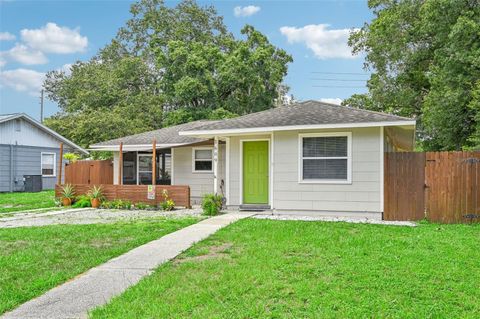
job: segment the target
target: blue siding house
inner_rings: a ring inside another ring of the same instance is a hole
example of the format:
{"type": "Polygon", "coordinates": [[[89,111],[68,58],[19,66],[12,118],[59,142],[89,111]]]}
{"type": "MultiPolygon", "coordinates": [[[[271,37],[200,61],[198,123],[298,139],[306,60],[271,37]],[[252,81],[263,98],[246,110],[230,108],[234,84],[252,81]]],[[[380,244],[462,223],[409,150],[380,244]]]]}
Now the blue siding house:
{"type": "Polygon", "coordinates": [[[59,156],[60,143],[63,143],[65,152],[73,152],[88,155],[87,151],[34,119],[23,113],[0,115],[0,192],[25,191],[24,175],[40,175],[42,180],[43,189],[53,189],[56,182],[59,156]]]}

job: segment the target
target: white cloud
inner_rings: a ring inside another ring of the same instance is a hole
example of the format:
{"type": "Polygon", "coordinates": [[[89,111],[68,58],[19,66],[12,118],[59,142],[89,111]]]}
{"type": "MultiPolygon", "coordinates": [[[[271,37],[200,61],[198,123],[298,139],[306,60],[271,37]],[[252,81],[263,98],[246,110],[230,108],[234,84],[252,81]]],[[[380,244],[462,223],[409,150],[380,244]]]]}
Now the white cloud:
{"type": "Polygon", "coordinates": [[[17,43],[14,47],[7,51],[1,52],[5,57],[16,61],[26,65],[44,64],[48,62],[47,58],[42,52],[28,47],[22,44],[17,43]]]}
{"type": "Polygon", "coordinates": [[[321,98],[320,101],[323,102],[332,104],[341,105],[342,101],[344,100],[340,98],[321,98]]]}
{"type": "Polygon", "coordinates": [[[8,87],[20,92],[25,92],[33,96],[37,96],[42,86],[45,74],[43,73],[28,69],[19,68],[14,70],[0,71],[0,85],[3,86],[8,87]]]}
{"type": "Polygon", "coordinates": [[[349,59],[354,58],[348,45],[348,38],[351,31],[356,29],[336,29],[328,30],[329,26],[328,24],[318,24],[316,25],[307,25],[301,28],[286,26],[280,28],[280,32],[287,37],[288,43],[303,43],[314,52],[315,56],[320,59],[339,58],[349,59]]]}
{"type": "Polygon", "coordinates": [[[260,11],[262,9],[258,6],[251,5],[243,7],[239,6],[238,6],[234,8],[234,15],[237,17],[246,17],[251,16],[260,11]]]}
{"type": "Polygon", "coordinates": [[[0,32],[0,41],[8,41],[15,40],[15,36],[12,34],[8,32],[0,32]]]}
{"type": "Polygon", "coordinates": [[[54,23],[47,23],[45,26],[39,29],[24,29],[20,31],[22,40],[30,47],[46,53],[59,53],[63,54],[79,52],[83,52],[88,46],[88,38],[79,34],[79,29],[71,29],[67,27],[60,27],[54,23]]]}
{"type": "Polygon", "coordinates": [[[64,72],[68,77],[70,75],[72,71],[71,69],[73,65],[73,64],[72,64],[69,63],[65,64],[61,67],[58,69],[56,70],[64,72]]]}

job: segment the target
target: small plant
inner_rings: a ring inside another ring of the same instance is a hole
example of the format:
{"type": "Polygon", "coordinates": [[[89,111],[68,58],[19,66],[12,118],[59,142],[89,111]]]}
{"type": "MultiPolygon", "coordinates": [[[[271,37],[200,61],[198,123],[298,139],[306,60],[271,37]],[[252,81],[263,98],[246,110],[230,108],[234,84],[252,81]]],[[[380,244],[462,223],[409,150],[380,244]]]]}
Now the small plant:
{"type": "Polygon", "coordinates": [[[63,156],[64,159],[69,161],[69,163],[74,163],[81,157],[77,154],[73,153],[65,153],[63,156]]]}
{"type": "Polygon", "coordinates": [[[74,203],[71,207],[78,208],[92,207],[90,197],[85,195],[83,195],[76,198],[74,203]]]}
{"type": "Polygon", "coordinates": [[[223,198],[221,195],[209,194],[205,194],[203,197],[201,206],[203,211],[203,214],[209,216],[214,216],[219,214],[222,207],[223,198]]]}
{"type": "Polygon", "coordinates": [[[149,206],[150,205],[140,202],[137,203],[133,206],[137,209],[142,210],[146,210],[149,206]]]}
{"type": "Polygon", "coordinates": [[[175,206],[175,202],[170,198],[169,197],[168,191],[165,189],[163,189],[162,194],[162,195],[164,199],[160,204],[160,207],[165,211],[169,211],[173,210],[175,206]]]}
{"type": "Polygon", "coordinates": [[[100,208],[105,209],[109,209],[113,208],[112,206],[112,202],[110,201],[103,201],[100,206],[100,208]]]}
{"type": "Polygon", "coordinates": [[[62,202],[63,206],[70,206],[75,197],[75,190],[72,184],[66,184],[62,186],[61,193],[62,202]]]}
{"type": "Polygon", "coordinates": [[[88,194],[91,200],[91,206],[95,208],[96,208],[100,207],[100,204],[103,199],[104,199],[103,190],[101,186],[94,186],[89,190],[88,194]]]}

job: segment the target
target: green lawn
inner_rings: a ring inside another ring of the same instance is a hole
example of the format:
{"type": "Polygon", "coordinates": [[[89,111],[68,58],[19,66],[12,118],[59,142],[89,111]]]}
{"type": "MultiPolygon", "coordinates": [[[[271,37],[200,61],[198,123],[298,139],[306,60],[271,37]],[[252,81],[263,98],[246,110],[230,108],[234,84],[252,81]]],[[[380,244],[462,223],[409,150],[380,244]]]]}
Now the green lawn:
{"type": "Polygon", "coordinates": [[[248,219],[233,224],[193,247],[175,260],[162,266],[151,276],[143,280],[107,305],[91,312],[92,318],[478,318],[480,314],[480,226],[422,224],[417,228],[358,224],[256,220],[248,219]]]}
{"type": "Polygon", "coordinates": [[[0,314],[32,298],[40,295],[48,290],[85,271],[135,247],[196,222],[197,218],[159,218],[155,220],[93,225],[61,225],[38,227],[0,229],[0,314]]]}
{"type": "Polygon", "coordinates": [[[55,207],[54,196],[54,190],[45,191],[33,193],[18,192],[10,193],[0,193],[0,218],[3,213],[9,213],[19,211],[29,210],[34,209],[55,207]]]}

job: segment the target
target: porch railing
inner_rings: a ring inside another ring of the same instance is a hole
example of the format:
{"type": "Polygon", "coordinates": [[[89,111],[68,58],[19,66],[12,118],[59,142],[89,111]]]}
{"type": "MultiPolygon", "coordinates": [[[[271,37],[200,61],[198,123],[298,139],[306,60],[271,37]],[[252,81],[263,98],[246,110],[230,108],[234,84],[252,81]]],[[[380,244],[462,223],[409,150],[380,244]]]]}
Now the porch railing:
{"type": "MultiPolygon", "coordinates": [[[[185,185],[159,185],[153,186],[155,191],[155,199],[148,199],[148,185],[119,185],[105,184],[101,185],[104,195],[107,200],[116,200],[114,199],[128,200],[134,203],[138,203],[139,202],[151,205],[157,205],[164,200],[163,193],[165,189],[168,193],[168,197],[174,201],[176,206],[191,208],[190,195],[190,187],[185,185]]],[[[75,190],[76,196],[87,194],[88,192],[93,186],[88,184],[72,184],[75,190]]],[[[55,193],[58,198],[61,194],[61,185],[57,184],[55,187],[55,193]]]]}

